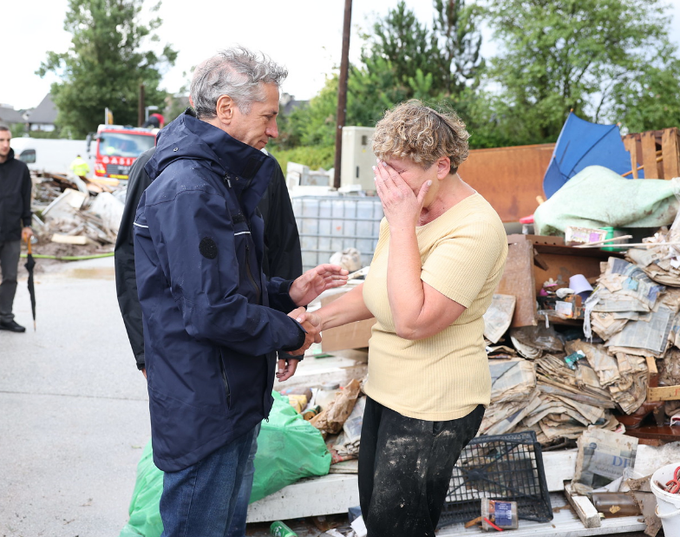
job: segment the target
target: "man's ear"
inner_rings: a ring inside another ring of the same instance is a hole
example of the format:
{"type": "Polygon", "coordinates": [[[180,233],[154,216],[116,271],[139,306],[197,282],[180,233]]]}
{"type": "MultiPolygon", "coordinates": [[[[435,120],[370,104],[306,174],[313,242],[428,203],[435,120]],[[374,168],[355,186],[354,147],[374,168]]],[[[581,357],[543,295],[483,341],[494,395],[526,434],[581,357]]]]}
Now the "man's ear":
{"type": "Polygon", "coordinates": [[[233,119],[234,113],[235,104],[233,100],[230,96],[226,95],[221,95],[218,99],[216,106],[216,114],[218,119],[224,124],[229,125],[233,119]]]}

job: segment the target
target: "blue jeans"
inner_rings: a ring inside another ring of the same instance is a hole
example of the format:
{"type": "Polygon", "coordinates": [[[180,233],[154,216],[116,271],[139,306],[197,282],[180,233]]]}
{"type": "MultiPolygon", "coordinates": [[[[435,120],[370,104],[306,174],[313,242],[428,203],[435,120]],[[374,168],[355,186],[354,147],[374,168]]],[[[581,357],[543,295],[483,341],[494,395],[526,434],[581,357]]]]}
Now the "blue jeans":
{"type": "Polygon", "coordinates": [[[253,444],[254,430],[212,453],[194,465],[177,472],[168,472],[164,473],[163,490],[160,502],[160,512],[164,530],[161,537],[226,537],[231,524],[249,455],[253,444]]]}
{"type": "Polygon", "coordinates": [[[258,423],[254,431],[251,447],[239,492],[236,505],[231,524],[228,530],[227,537],[245,537],[247,513],[252,489],[254,473],[255,472],[254,461],[257,449],[257,438],[262,424],[258,423]]]}

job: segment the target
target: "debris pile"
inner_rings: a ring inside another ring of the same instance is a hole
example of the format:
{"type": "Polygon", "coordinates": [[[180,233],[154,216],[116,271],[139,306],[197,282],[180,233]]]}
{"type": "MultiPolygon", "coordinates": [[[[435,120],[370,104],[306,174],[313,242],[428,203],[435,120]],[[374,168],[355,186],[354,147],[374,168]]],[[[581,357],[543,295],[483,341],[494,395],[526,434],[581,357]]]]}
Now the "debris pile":
{"type": "Polygon", "coordinates": [[[86,183],[77,177],[71,175],[43,174],[33,177],[34,188],[33,213],[33,227],[38,243],[35,248],[35,253],[44,255],[67,256],[83,256],[111,252],[115,241],[124,206],[126,186],[111,186],[91,180],[86,183]]]}

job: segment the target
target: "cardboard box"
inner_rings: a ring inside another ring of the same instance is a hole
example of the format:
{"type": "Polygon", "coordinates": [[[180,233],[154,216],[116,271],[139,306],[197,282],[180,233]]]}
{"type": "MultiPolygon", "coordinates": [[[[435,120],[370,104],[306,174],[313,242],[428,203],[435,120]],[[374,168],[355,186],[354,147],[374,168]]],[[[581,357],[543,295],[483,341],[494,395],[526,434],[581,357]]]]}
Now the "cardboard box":
{"type": "MultiPolygon", "coordinates": [[[[358,321],[342,326],[322,331],[322,340],[321,344],[322,352],[326,353],[341,350],[355,349],[368,347],[368,342],[371,336],[371,328],[375,324],[376,320],[374,318],[358,321]]],[[[321,305],[323,306],[341,297],[345,293],[353,289],[355,286],[345,286],[345,287],[332,290],[332,292],[322,294],[320,298],[321,305]]]]}

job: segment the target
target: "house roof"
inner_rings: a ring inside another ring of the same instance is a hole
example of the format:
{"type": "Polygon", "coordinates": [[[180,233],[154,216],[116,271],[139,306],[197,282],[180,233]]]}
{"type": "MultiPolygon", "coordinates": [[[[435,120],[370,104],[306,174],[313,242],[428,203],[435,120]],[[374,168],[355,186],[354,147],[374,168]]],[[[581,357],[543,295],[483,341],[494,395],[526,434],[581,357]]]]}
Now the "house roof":
{"type": "Polygon", "coordinates": [[[56,121],[58,112],[51,98],[51,94],[47,94],[41,102],[28,116],[27,122],[33,124],[54,124],[56,121]]]}
{"type": "Polygon", "coordinates": [[[25,121],[23,117],[20,112],[11,108],[4,107],[0,106],[0,123],[5,124],[11,124],[24,123],[25,121]]]}

